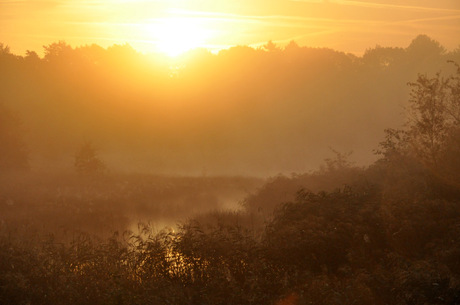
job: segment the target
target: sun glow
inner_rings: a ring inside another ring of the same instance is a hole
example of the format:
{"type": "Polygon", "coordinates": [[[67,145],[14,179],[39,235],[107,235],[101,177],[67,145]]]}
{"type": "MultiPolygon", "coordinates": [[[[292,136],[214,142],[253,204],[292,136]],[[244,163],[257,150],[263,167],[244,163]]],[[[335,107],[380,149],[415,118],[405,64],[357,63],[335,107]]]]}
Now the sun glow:
{"type": "Polygon", "coordinates": [[[157,50],[168,55],[169,56],[174,57],[192,49],[200,47],[204,47],[211,35],[211,31],[205,28],[201,22],[195,18],[185,18],[173,17],[171,18],[166,18],[158,20],[154,23],[146,26],[155,42],[157,50]]]}

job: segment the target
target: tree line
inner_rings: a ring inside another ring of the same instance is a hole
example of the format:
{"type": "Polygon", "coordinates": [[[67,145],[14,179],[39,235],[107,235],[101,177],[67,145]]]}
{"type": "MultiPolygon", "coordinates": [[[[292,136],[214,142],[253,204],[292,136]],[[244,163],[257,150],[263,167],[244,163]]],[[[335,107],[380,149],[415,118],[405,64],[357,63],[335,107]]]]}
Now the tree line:
{"type": "Polygon", "coordinates": [[[193,218],[181,224],[177,229],[153,230],[151,226],[140,224],[137,232],[115,233],[111,238],[101,239],[85,234],[76,235],[69,242],[58,242],[51,236],[41,239],[15,239],[5,232],[0,237],[0,300],[10,304],[287,304],[458,304],[460,300],[460,207],[459,163],[460,125],[457,119],[460,69],[454,62],[455,73],[446,77],[421,75],[412,83],[406,124],[400,129],[388,129],[377,150],[378,160],[368,167],[358,167],[349,162],[345,154],[336,152],[336,157],[327,159],[324,166],[315,172],[276,177],[246,198],[241,212],[217,212],[193,218]]]}
{"type": "Polygon", "coordinates": [[[270,44],[258,49],[242,46],[235,47],[213,54],[205,50],[195,50],[172,62],[159,55],[138,53],[128,45],[115,45],[106,49],[96,45],[72,47],[64,42],[58,42],[44,47],[42,56],[31,50],[22,56],[13,54],[3,44],[0,53],[0,102],[22,122],[23,141],[27,146],[31,168],[61,168],[69,164],[79,146],[88,140],[94,143],[110,167],[126,170],[146,170],[169,174],[197,174],[205,167],[213,174],[257,174],[262,176],[311,170],[319,165],[331,146],[340,151],[352,151],[359,164],[368,164],[376,160],[371,150],[377,146],[385,128],[396,128],[404,122],[403,107],[407,106],[409,91],[405,83],[416,78],[418,72],[431,75],[439,71],[450,75],[454,69],[447,60],[460,61],[459,49],[449,51],[433,39],[421,34],[405,48],[374,46],[360,56],[334,50],[299,46],[294,42],[283,48],[270,44]]]}

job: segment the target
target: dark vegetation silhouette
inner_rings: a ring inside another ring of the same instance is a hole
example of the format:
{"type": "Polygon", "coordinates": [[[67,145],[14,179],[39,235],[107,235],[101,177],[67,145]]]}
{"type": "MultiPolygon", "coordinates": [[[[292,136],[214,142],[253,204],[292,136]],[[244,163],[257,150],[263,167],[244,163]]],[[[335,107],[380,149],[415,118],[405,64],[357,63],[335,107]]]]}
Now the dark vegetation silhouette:
{"type": "MultiPolygon", "coordinates": [[[[201,60],[213,60],[217,65],[219,56],[237,56],[239,67],[219,67],[221,74],[241,73],[242,66],[248,74],[262,73],[251,68],[267,69],[267,63],[277,70],[278,80],[264,78],[260,89],[270,90],[263,100],[268,110],[259,119],[276,110],[282,118],[310,120],[294,110],[289,111],[293,101],[285,100],[286,105],[277,105],[281,96],[273,96],[275,83],[294,89],[293,84],[284,82],[280,73],[287,58],[292,58],[291,68],[298,73],[309,67],[317,74],[309,80],[317,84],[320,79],[343,94],[341,86],[351,86],[358,78],[370,105],[350,103],[337,107],[366,115],[387,114],[368,100],[384,98],[384,87],[374,87],[367,92],[367,85],[384,82],[389,88],[402,86],[398,82],[402,76],[412,75],[412,69],[425,67],[423,73],[403,80],[403,86],[409,80],[405,118],[399,128],[388,122],[389,128],[375,140],[375,161],[364,167],[349,160],[353,155],[336,148],[319,169],[305,173],[274,176],[261,185],[261,180],[241,177],[173,177],[138,174],[109,173],[97,179],[87,179],[73,173],[55,173],[0,174],[0,303],[11,304],[447,304],[460,304],[460,120],[460,69],[457,62],[441,62],[458,55],[458,51],[448,53],[440,45],[425,36],[420,36],[406,49],[377,48],[370,50],[361,58],[333,51],[302,48],[293,43],[283,50],[268,43],[266,51],[240,47],[201,60]],[[242,194],[250,189],[239,209],[209,211],[223,198],[242,194]],[[132,225],[138,215],[168,219],[188,218],[178,224],[162,229],[149,222],[132,225]],[[297,57],[285,57],[287,52],[298,52],[297,57]],[[324,56],[327,60],[316,59],[314,54],[324,56]]],[[[61,55],[42,58],[30,55],[36,64],[66,70],[83,69],[59,58],[82,51],[60,43],[46,49],[61,55]]],[[[240,104],[229,106],[215,96],[211,109],[229,111],[233,107],[254,111],[262,109],[263,104],[240,104]]],[[[107,121],[100,121],[112,107],[79,126],[106,128],[107,121]],[[95,117],[102,125],[90,125],[95,117]]],[[[174,83],[189,78],[194,68],[188,66],[173,76],[174,83]]],[[[273,150],[283,150],[282,133],[270,138],[273,150]]],[[[108,134],[113,125],[93,137],[109,147],[108,134]]],[[[120,136],[127,136],[134,132],[144,140],[153,135],[140,132],[137,125],[120,136]]],[[[25,60],[5,52],[1,60],[12,64],[25,60]]],[[[178,107],[177,119],[193,106],[168,104],[161,107],[178,107]]],[[[62,141],[48,158],[67,153],[62,141]]],[[[99,159],[98,154],[91,147],[81,160],[99,159]]],[[[324,103],[332,103],[335,97],[332,89],[324,92],[324,103]]],[[[75,110],[93,109],[80,98],[75,110]]],[[[235,76],[226,80],[244,87],[244,81],[235,76]]],[[[208,118],[202,112],[185,126],[208,118]]],[[[216,137],[207,140],[220,146],[211,148],[227,148],[216,137]]],[[[326,124],[345,123],[333,115],[326,124]]],[[[132,55],[134,51],[126,46],[114,48],[132,55]]],[[[123,108],[128,116],[140,105],[123,108]]],[[[105,50],[92,46],[92,50],[105,54],[114,50],[105,50]]],[[[250,130],[262,121],[255,120],[254,125],[244,126],[250,130]]],[[[299,91],[305,79],[297,78],[299,91]]],[[[155,138],[157,150],[162,140],[155,138]]],[[[310,133],[301,128],[307,140],[310,133]]],[[[357,95],[349,90],[348,99],[357,95]]],[[[82,130],[72,129],[82,137],[82,130]]]]}
{"type": "Polygon", "coordinates": [[[90,139],[100,150],[100,157],[110,169],[165,174],[198,175],[204,167],[210,175],[256,175],[264,177],[280,173],[303,172],[316,169],[332,147],[341,152],[354,151],[353,157],[358,165],[368,165],[376,159],[372,151],[378,144],[385,128],[395,128],[404,122],[403,108],[407,106],[409,90],[405,83],[416,78],[418,73],[452,73],[455,68],[446,61],[460,62],[460,49],[448,51],[437,42],[421,34],[406,48],[374,46],[360,56],[327,49],[301,47],[294,42],[282,48],[270,43],[260,49],[238,46],[213,54],[205,50],[192,51],[173,61],[156,54],[145,55],[137,52],[128,45],[115,45],[106,49],[95,45],[72,47],[62,41],[43,47],[43,58],[30,50],[23,56],[14,55],[3,44],[0,56],[0,101],[20,118],[23,125],[32,168],[70,168],[76,145],[90,139]]]}
{"type": "Polygon", "coordinates": [[[23,170],[27,169],[29,165],[28,154],[24,139],[23,131],[21,123],[18,117],[13,114],[8,108],[1,104],[0,105],[0,172],[23,170]]]}
{"type": "Polygon", "coordinates": [[[78,150],[75,156],[75,160],[74,165],[78,173],[87,175],[102,174],[106,168],[104,163],[98,156],[96,149],[91,142],[85,142],[78,150]]]}

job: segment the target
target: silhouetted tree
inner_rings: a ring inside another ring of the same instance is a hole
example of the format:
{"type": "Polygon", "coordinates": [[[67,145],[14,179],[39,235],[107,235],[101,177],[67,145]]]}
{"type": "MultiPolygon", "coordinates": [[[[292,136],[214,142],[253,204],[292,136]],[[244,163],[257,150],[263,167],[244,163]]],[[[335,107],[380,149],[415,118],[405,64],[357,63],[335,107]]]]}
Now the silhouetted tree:
{"type": "Polygon", "coordinates": [[[298,44],[293,40],[292,40],[285,46],[284,50],[286,51],[293,50],[299,50],[300,48],[298,44]]]}
{"type": "Polygon", "coordinates": [[[404,49],[400,48],[384,47],[377,45],[375,48],[366,50],[362,58],[364,64],[371,68],[376,70],[376,71],[388,69],[389,68],[396,64],[401,64],[401,62],[404,57],[404,49]]]}
{"type": "Polygon", "coordinates": [[[80,148],[77,152],[75,156],[75,162],[74,164],[76,169],[79,173],[86,174],[95,174],[102,173],[106,168],[104,164],[97,155],[97,152],[92,143],[86,141],[80,148]]]}
{"type": "Polygon", "coordinates": [[[0,43],[0,55],[6,55],[11,54],[10,52],[10,48],[9,46],[2,43],[0,43]]]}
{"type": "Polygon", "coordinates": [[[386,140],[380,143],[380,153],[387,157],[391,154],[407,155],[411,155],[426,165],[430,167],[436,166],[445,150],[452,144],[448,139],[452,139],[452,134],[459,128],[460,106],[459,98],[460,84],[459,72],[456,76],[444,77],[438,72],[432,79],[426,75],[419,74],[417,81],[408,83],[411,89],[408,111],[408,117],[405,128],[400,130],[390,129],[386,129],[386,140]]]}
{"type": "Polygon", "coordinates": [[[69,59],[70,58],[73,51],[72,47],[63,41],[58,41],[60,42],[50,44],[50,45],[44,47],[45,54],[44,59],[46,61],[50,61],[50,62],[58,60],[64,61],[69,59]]]}
{"type": "Polygon", "coordinates": [[[432,39],[426,35],[419,35],[410,44],[407,49],[408,54],[414,57],[418,58],[428,56],[438,56],[444,54],[447,50],[437,41],[432,39]]]}
{"type": "Polygon", "coordinates": [[[28,154],[23,139],[21,124],[18,118],[4,106],[0,104],[0,171],[11,170],[20,170],[28,168],[28,154]]]}
{"type": "Polygon", "coordinates": [[[387,186],[389,197],[400,197],[405,196],[409,198],[441,198],[445,199],[456,198],[460,195],[460,166],[460,123],[457,118],[459,113],[458,90],[460,92],[459,71],[455,76],[445,77],[438,73],[432,78],[425,75],[419,75],[416,82],[409,83],[411,90],[408,111],[408,118],[404,129],[387,129],[385,141],[380,143],[380,154],[384,155],[380,161],[384,161],[386,176],[388,180],[387,186]]]}
{"type": "Polygon", "coordinates": [[[448,61],[456,66],[456,74],[449,79],[448,86],[448,97],[449,99],[446,111],[450,117],[454,122],[456,124],[460,126],[460,65],[453,61],[448,61]]]}
{"type": "Polygon", "coordinates": [[[279,51],[281,50],[275,43],[274,44],[272,40],[271,40],[267,42],[263,47],[265,50],[270,51],[279,51]]]}
{"type": "Polygon", "coordinates": [[[410,139],[416,153],[423,161],[434,165],[437,163],[439,156],[446,143],[446,139],[448,135],[450,123],[447,114],[448,104],[447,90],[449,80],[441,77],[439,73],[433,78],[429,78],[425,75],[419,75],[417,81],[409,84],[412,88],[408,123],[410,139]]]}

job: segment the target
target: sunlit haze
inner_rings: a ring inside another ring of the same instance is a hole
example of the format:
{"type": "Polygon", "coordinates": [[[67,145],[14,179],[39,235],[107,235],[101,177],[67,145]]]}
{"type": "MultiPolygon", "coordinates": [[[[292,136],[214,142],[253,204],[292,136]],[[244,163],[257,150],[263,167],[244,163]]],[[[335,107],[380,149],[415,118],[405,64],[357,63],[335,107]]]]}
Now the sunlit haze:
{"type": "Polygon", "coordinates": [[[202,48],[206,46],[206,42],[211,38],[211,34],[210,25],[206,26],[201,24],[202,19],[198,18],[184,17],[180,18],[176,17],[157,19],[152,23],[148,23],[144,25],[147,37],[151,37],[158,51],[170,56],[175,56],[190,50],[198,48],[202,48]]]}
{"type": "Polygon", "coordinates": [[[0,0],[0,304],[95,305],[185,304],[220,305],[456,304],[460,305],[460,0],[0,0]]]}
{"type": "Polygon", "coordinates": [[[456,0],[361,0],[357,1],[339,0],[258,0],[246,1],[224,0],[149,0],[64,0],[35,1],[9,0],[0,2],[0,39],[16,53],[23,53],[28,50],[42,51],[42,46],[62,39],[73,46],[77,46],[95,43],[104,47],[127,43],[142,52],[162,52],[173,56],[197,47],[216,51],[236,45],[258,46],[270,40],[283,46],[293,39],[300,45],[315,47],[326,47],[361,55],[369,46],[377,45],[406,47],[414,36],[422,33],[434,38],[451,50],[459,45],[460,2],[456,0]]]}

